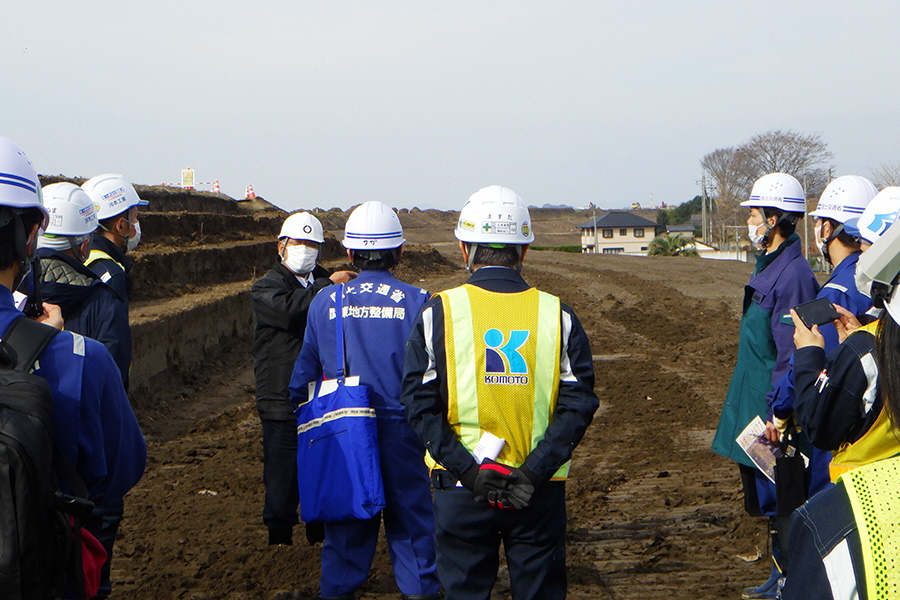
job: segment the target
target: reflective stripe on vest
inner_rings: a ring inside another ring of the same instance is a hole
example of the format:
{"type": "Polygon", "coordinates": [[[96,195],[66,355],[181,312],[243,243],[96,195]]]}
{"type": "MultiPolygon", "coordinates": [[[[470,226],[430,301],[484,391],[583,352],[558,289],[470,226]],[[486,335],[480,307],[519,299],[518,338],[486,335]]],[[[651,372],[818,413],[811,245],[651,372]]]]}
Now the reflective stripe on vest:
{"type": "Polygon", "coordinates": [[[119,266],[124,272],[125,269],[123,265],[114,259],[107,253],[101,250],[91,249],[85,262],[85,266],[90,266],[94,262],[98,260],[109,260],[113,262],[119,266]]]}
{"type": "Polygon", "coordinates": [[[900,554],[900,521],[897,517],[900,512],[900,459],[888,459],[858,468],[841,476],[848,496],[860,538],[868,599],[887,599],[900,598],[900,561],[895,560],[900,554]]]}
{"type": "MultiPolygon", "coordinates": [[[[497,293],[466,284],[439,294],[444,311],[445,345],[447,361],[448,422],[468,451],[474,452],[483,432],[487,431],[507,441],[496,460],[502,463],[518,467],[542,439],[555,411],[560,377],[561,310],[558,297],[533,289],[518,293],[497,293]]],[[[568,473],[568,462],[554,474],[554,479],[564,479],[568,473]]]]}

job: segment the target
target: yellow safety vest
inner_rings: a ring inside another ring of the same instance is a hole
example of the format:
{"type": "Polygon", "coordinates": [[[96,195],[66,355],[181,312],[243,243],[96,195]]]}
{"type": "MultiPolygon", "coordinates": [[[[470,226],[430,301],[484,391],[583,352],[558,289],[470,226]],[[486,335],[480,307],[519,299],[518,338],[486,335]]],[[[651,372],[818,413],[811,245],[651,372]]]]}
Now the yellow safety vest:
{"type": "MultiPolygon", "coordinates": [[[[882,406],[881,411],[869,430],[855,442],[842,444],[838,450],[833,452],[833,457],[829,467],[830,478],[834,483],[840,475],[853,469],[900,454],[900,438],[899,433],[892,421],[886,408],[882,406]]],[[[876,323],[872,323],[860,329],[871,332],[874,336],[876,323]]]]}
{"type": "Polygon", "coordinates": [[[844,484],[849,499],[860,538],[867,593],[869,599],[888,600],[900,598],[900,561],[896,560],[900,553],[900,520],[897,516],[900,512],[900,459],[888,459],[866,465],[843,474],[840,479],[844,484]]]}
{"type": "Polygon", "coordinates": [[[124,266],[120,263],[114,259],[107,253],[101,250],[91,249],[85,262],[85,266],[90,266],[94,262],[98,260],[109,260],[121,267],[123,271],[125,270],[124,266]]]}
{"type": "MultiPolygon", "coordinates": [[[[448,389],[448,421],[464,446],[473,453],[485,430],[506,441],[496,461],[518,467],[543,438],[547,427],[552,423],[558,395],[560,371],[561,317],[560,300],[555,296],[533,289],[517,293],[500,293],[488,291],[476,286],[466,284],[439,294],[444,312],[448,389]]],[[[568,462],[558,470],[552,479],[566,479],[569,467],[568,462]]]]}

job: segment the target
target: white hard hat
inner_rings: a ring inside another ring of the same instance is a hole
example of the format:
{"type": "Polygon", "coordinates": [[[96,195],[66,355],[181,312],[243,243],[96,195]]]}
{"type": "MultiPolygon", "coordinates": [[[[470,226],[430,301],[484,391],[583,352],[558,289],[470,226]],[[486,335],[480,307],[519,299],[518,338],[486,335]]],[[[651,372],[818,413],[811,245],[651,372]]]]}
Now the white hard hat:
{"type": "Polygon", "coordinates": [[[374,250],[398,248],[405,243],[401,224],[398,216],[390,207],[380,201],[368,201],[355,208],[348,218],[344,230],[343,247],[352,250],[374,250]]]}
{"type": "Polygon", "coordinates": [[[467,243],[492,244],[514,244],[521,245],[533,243],[534,238],[529,211],[523,200],[513,190],[497,185],[490,185],[472,194],[461,210],[455,233],[456,238],[467,243]]]}
{"type": "Polygon", "coordinates": [[[89,179],[81,186],[98,206],[98,220],[104,220],[119,215],[134,206],[149,205],[148,201],[141,199],[131,183],[119,174],[102,174],[89,179]]]}
{"type": "Polygon", "coordinates": [[[41,227],[47,227],[47,209],[42,205],[40,184],[34,166],[22,149],[9,139],[0,136],[0,206],[5,206],[20,209],[36,208],[42,211],[44,219],[41,227]]]}
{"type": "Polygon", "coordinates": [[[866,207],[879,191],[867,178],[853,175],[845,175],[837,178],[830,182],[821,195],[816,210],[809,214],[813,217],[832,219],[843,224],[847,219],[861,215],[866,207]]]}
{"type": "Polygon", "coordinates": [[[49,224],[45,230],[45,234],[60,236],[80,236],[90,234],[96,229],[98,222],[97,211],[94,202],[83,189],[71,183],[62,182],[46,186],[42,189],[44,204],[49,214],[49,224]]]}
{"type": "Polygon", "coordinates": [[[318,243],[324,243],[324,236],[322,224],[316,217],[307,212],[300,212],[289,215],[284,222],[278,237],[280,239],[285,237],[298,240],[306,240],[318,243]]]}
{"type": "Polygon", "coordinates": [[[750,195],[750,199],[740,204],[742,206],[761,208],[775,208],[788,212],[805,212],[805,193],[800,183],[793,176],[783,173],[771,173],[759,178],[754,184],[750,195]]]}
{"type": "Polygon", "coordinates": [[[857,224],[862,239],[873,244],[897,219],[900,208],[900,187],[891,186],[885,188],[874,197],[864,210],[857,224]]]}

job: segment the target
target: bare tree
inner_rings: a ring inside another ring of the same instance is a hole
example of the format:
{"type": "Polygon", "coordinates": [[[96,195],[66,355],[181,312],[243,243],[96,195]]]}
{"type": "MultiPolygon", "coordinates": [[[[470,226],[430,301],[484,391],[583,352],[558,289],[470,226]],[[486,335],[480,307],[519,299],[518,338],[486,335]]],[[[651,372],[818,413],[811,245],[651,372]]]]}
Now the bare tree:
{"type": "Polygon", "coordinates": [[[872,170],[872,178],[875,184],[880,188],[891,186],[900,186],[900,163],[881,163],[878,168],[872,170]]]}
{"type": "Polygon", "coordinates": [[[748,197],[754,181],[766,173],[781,172],[793,175],[802,183],[808,197],[818,197],[830,179],[830,168],[826,166],[833,156],[818,134],[806,135],[793,131],[776,130],[754,136],[747,142],[737,147],[717,149],[701,159],[701,166],[715,184],[714,237],[722,239],[724,225],[740,225],[743,221],[739,204],[748,197]]]}

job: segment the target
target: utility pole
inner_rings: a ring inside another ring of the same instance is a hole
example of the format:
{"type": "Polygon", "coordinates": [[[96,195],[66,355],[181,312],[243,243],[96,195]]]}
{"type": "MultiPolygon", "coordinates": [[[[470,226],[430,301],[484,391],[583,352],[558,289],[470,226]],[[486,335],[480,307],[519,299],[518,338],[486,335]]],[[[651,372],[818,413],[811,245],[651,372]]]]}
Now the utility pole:
{"type": "Polygon", "coordinates": [[[596,208],[594,204],[591,204],[592,210],[592,219],[594,235],[594,253],[599,253],[598,244],[597,230],[596,213],[596,208]]]}
{"type": "Polygon", "coordinates": [[[708,201],[705,174],[701,178],[702,184],[702,197],[701,201],[702,213],[701,217],[702,219],[702,233],[703,243],[711,246],[708,236],[707,211],[707,203],[708,201]]]}

